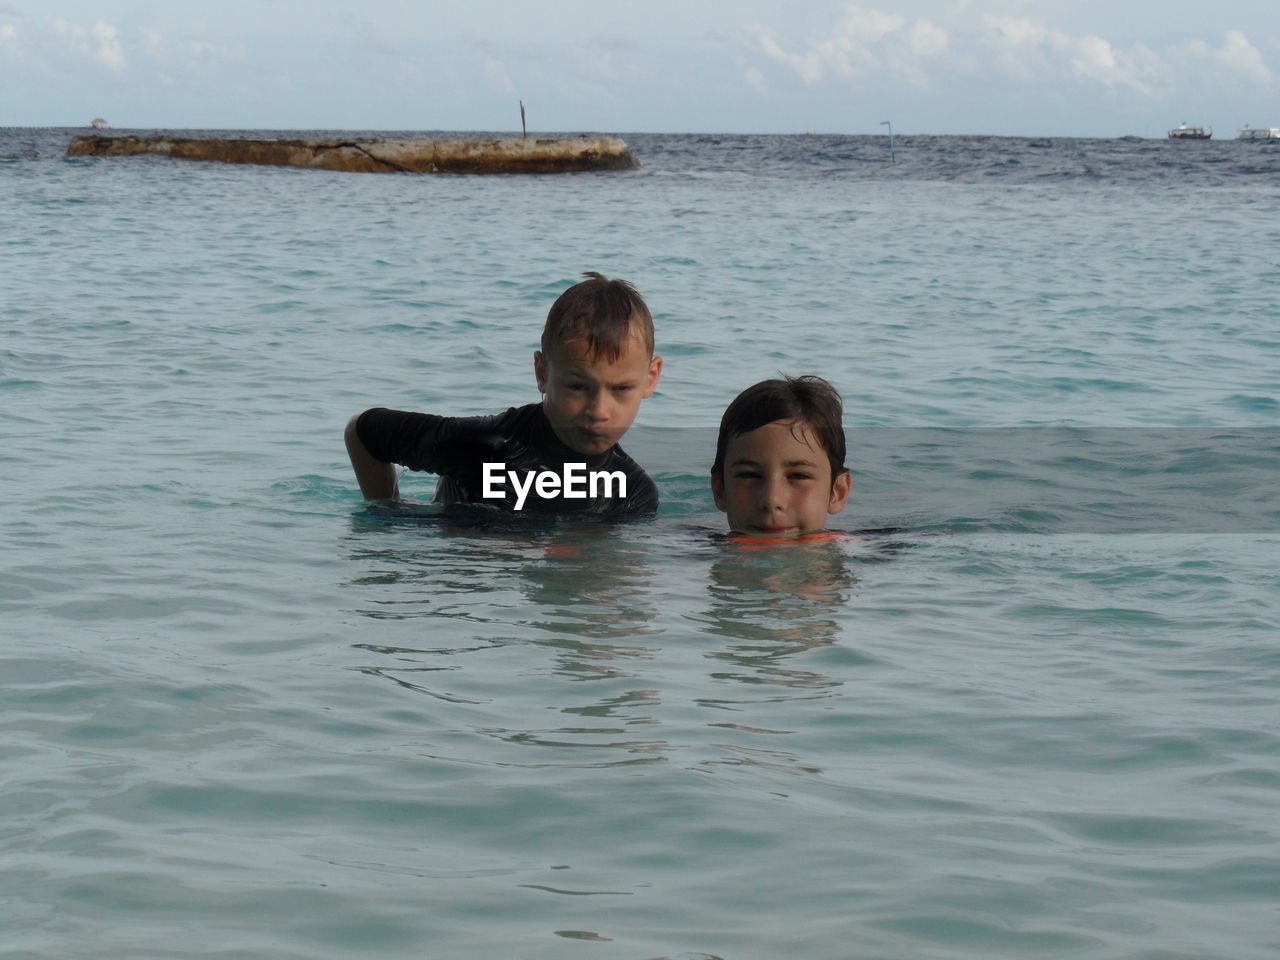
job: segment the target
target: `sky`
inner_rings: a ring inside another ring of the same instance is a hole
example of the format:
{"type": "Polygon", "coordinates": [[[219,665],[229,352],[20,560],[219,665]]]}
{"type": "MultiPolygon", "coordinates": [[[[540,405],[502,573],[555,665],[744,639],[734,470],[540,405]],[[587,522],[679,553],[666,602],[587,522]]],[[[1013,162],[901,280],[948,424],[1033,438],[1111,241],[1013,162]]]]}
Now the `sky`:
{"type": "Polygon", "coordinates": [[[519,102],[525,103],[529,132],[883,133],[886,120],[896,133],[1161,137],[1180,122],[1212,127],[1216,136],[1233,136],[1240,125],[1280,126],[1280,11],[1275,0],[881,0],[523,0],[306,0],[0,0],[0,126],[82,126],[101,116],[116,128],[520,131],[519,102]]]}

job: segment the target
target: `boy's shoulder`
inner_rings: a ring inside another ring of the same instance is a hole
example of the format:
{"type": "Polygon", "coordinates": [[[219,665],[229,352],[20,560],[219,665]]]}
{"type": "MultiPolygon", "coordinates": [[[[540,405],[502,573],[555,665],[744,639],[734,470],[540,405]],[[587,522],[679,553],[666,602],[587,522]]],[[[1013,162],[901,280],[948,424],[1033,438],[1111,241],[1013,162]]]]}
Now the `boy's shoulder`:
{"type": "Polygon", "coordinates": [[[362,439],[366,432],[370,434],[407,431],[418,433],[426,431],[437,434],[474,434],[479,435],[536,426],[540,417],[539,404],[534,403],[519,407],[511,407],[501,413],[457,416],[435,414],[378,407],[369,408],[358,416],[356,423],[362,439]]]}

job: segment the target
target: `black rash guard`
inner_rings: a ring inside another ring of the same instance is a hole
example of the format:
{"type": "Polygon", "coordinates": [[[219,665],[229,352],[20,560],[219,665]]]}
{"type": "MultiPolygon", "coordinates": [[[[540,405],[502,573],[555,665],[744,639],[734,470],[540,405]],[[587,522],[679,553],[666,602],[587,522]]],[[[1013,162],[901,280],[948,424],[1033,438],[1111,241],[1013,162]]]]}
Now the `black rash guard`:
{"type": "Polygon", "coordinates": [[[535,403],[492,416],[448,417],[376,408],[361,413],[355,429],[361,442],[375,459],[441,475],[436,500],[445,503],[486,503],[515,511],[518,496],[506,471],[515,471],[525,484],[527,472],[551,471],[563,477],[565,463],[584,464],[587,472],[621,472],[625,478],[625,497],[617,495],[621,484],[612,483],[612,495],[570,499],[562,496],[540,497],[532,484],[521,509],[538,514],[581,514],[612,517],[656,512],[659,494],[651,478],[618,445],[603,454],[591,456],[573,451],[557,438],[540,405],[535,403]],[[503,499],[484,498],[484,463],[500,463],[503,499]]]}

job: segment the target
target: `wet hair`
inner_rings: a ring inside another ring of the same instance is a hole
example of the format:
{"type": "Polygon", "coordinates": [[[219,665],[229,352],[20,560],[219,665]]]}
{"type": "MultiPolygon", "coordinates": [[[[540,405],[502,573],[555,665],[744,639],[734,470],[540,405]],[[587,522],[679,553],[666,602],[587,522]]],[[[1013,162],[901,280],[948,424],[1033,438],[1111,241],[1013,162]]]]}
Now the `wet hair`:
{"type": "Polygon", "coordinates": [[[730,404],[722,416],[717,440],[715,461],[711,469],[713,475],[723,475],[728,442],[732,439],[776,421],[792,421],[807,428],[817,439],[830,461],[832,483],[845,469],[846,444],[842,421],[842,403],[840,395],[828,381],[818,376],[802,376],[761,381],[742,391],[730,404]]]}
{"type": "Polygon", "coordinates": [[[642,297],[630,283],[619,279],[610,279],[597,272],[589,271],[583,274],[585,279],[564,291],[552,306],[548,314],[541,339],[541,351],[548,356],[555,348],[571,342],[583,342],[588,354],[612,362],[617,361],[631,336],[638,334],[652,358],[655,343],[652,316],[642,297]]]}

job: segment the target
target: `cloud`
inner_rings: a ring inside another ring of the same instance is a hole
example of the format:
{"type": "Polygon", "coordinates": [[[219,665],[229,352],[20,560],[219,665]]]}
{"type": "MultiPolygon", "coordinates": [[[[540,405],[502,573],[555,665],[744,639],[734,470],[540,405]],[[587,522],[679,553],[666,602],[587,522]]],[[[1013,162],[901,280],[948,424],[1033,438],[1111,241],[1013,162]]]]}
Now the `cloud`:
{"type": "Polygon", "coordinates": [[[1194,40],[1160,53],[1139,42],[1122,49],[1097,35],[1072,35],[1050,29],[1029,19],[987,17],[990,62],[1010,77],[1028,80],[1055,80],[1070,79],[1115,89],[1126,89],[1146,98],[1164,97],[1178,90],[1191,90],[1232,78],[1269,88],[1277,79],[1260,52],[1239,29],[1225,32],[1222,46],[1215,48],[1201,40],[1194,40]]]}
{"type": "Polygon", "coordinates": [[[975,3],[954,3],[938,23],[848,3],[822,36],[799,42],[785,40],[774,30],[757,24],[748,28],[742,40],[755,74],[746,74],[748,86],[759,93],[767,88],[767,67],[782,68],[809,88],[842,81],[856,88],[887,82],[934,88],[972,80],[1031,88],[1098,90],[1143,101],[1158,100],[1230,81],[1268,88],[1277,80],[1262,51],[1238,29],[1227,30],[1219,47],[1197,39],[1158,50],[1142,42],[1118,43],[1097,32],[1068,32],[1034,17],[986,13],[975,3]]]}
{"type": "Polygon", "coordinates": [[[800,50],[788,50],[766,27],[756,24],[749,28],[749,46],[769,60],[787,67],[806,85],[815,86],[832,77],[858,81],[885,70],[901,79],[918,84],[927,82],[927,75],[923,67],[926,62],[947,52],[951,40],[946,31],[928,20],[918,19],[909,23],[903,16],[849,4],[828,36],[810,41],[800,50]]]}
{"type": "Polygon", "coordinates": [[[348,11],[341,11],[337,17],[357,46],[366,52],[376,55],[397,55],[401,52],[395,43],[391,40],[369,19],[358,17],[348,11]]]}
{"type": "Polygon", "coordinates": [[[472,53],[471,73],[478,72],[489,86],[504,93],[539,90],[544,91],[554,90],[567,100],[579,102],[617,102],[621,90],[629,89],[632,81],[644,79],[646,73],[640,64],[636,44],[627,37],[596,35],[572,41],[551,41],[497,42],[464,32],[459,39],[472,53]]]}
{"type": "Polygon", "coordinates": [[[1191,41],[1185,48],[1188,55],[1199,60],[1215,73],[1235,76],[1267,87],[1275,83],[1276,75],[1266,64],[1261,53],[1240,30],[1232,29],[1225,32],[1223,45],[1216,50],[1202,41],[1191,41]]]}
{"type": "Polygon", "coordinates": [[[912,25],[907,37],[907,45],[911,52],[919,56],[926,57],[939,56],[947,51],[949,44],[949,37],[946,31],[926,20],[918,20],[912,25]]]}
{"type": "Polygon", "coordinates": [[[125,32],[112,23],[100,20],[88,25],[56,17],[46,17],[22,27],[0,22],[0,45],[11,63],[21,63],[40,74],[67,77],[79,75],[87,68],[92,72],[104,72],[118,78],[137,77],[168,82],[184,73],[207,78],[228,62],[242,64],[249,57],[242,43],[223,44],[196,37],[172,39],[153,27],[138,27],[125,32]]]}
{"type": "Polygon", "coordinates": [[[95,60],[103,66],[116,73],[124,73],[126,66],[126,62],[121,44],[119,31],[115,26],[98,21],[91,30],[91,35],[96,45],[92,54],[95,60]]]}
{"type": "Polygon", "coordinates": [[[598,37],[569,44],[567,61],[571,71],[580,83],[590,84],[611,95],[619,84],[642,75],[634,61],[635,46],[628,40],[616,37],[598,37]]]}
{"type": "Polygon", "coordinates": [[[1174,70],[1159,56],[1144,44],[1136,43],[1125,50],[1116,47],[1106,39],[1093,34],[1075,35],[1047,28],[1044,24],[1026,18],[984,17],[987,29],[984,46],[989,54],[988,63],[999,73],[1016,80],[1055,82],[1074,80],[1106,87],[1128,89],[1148,98],[1169,92],[1174,82],[1174,70]]]}
{"type": "Polygon", "coordinates": [[[64,52],[117,74],[125,73],[127,63],[118,28],[111,24],[98,21],[90,29],[58,18],[52,18],[45,21],[64,52]]]}
{"type": "Polygon", "coordinates": [[[245,48],[238,44],[228,45],[202,40],[188,40],[179,49],[179,57],[184,55],[188,62],[199,62],[208,63],[232,60],[243,60],[246,56],[245,48]]]}
{"type": "Polygon", "coordinates": [[[499,90],[506,93],[514,92],[515,86],[502,62],[494,57],[490,57],[485,60],[484,67],[484,73],[489,83],[499,90]]]}

